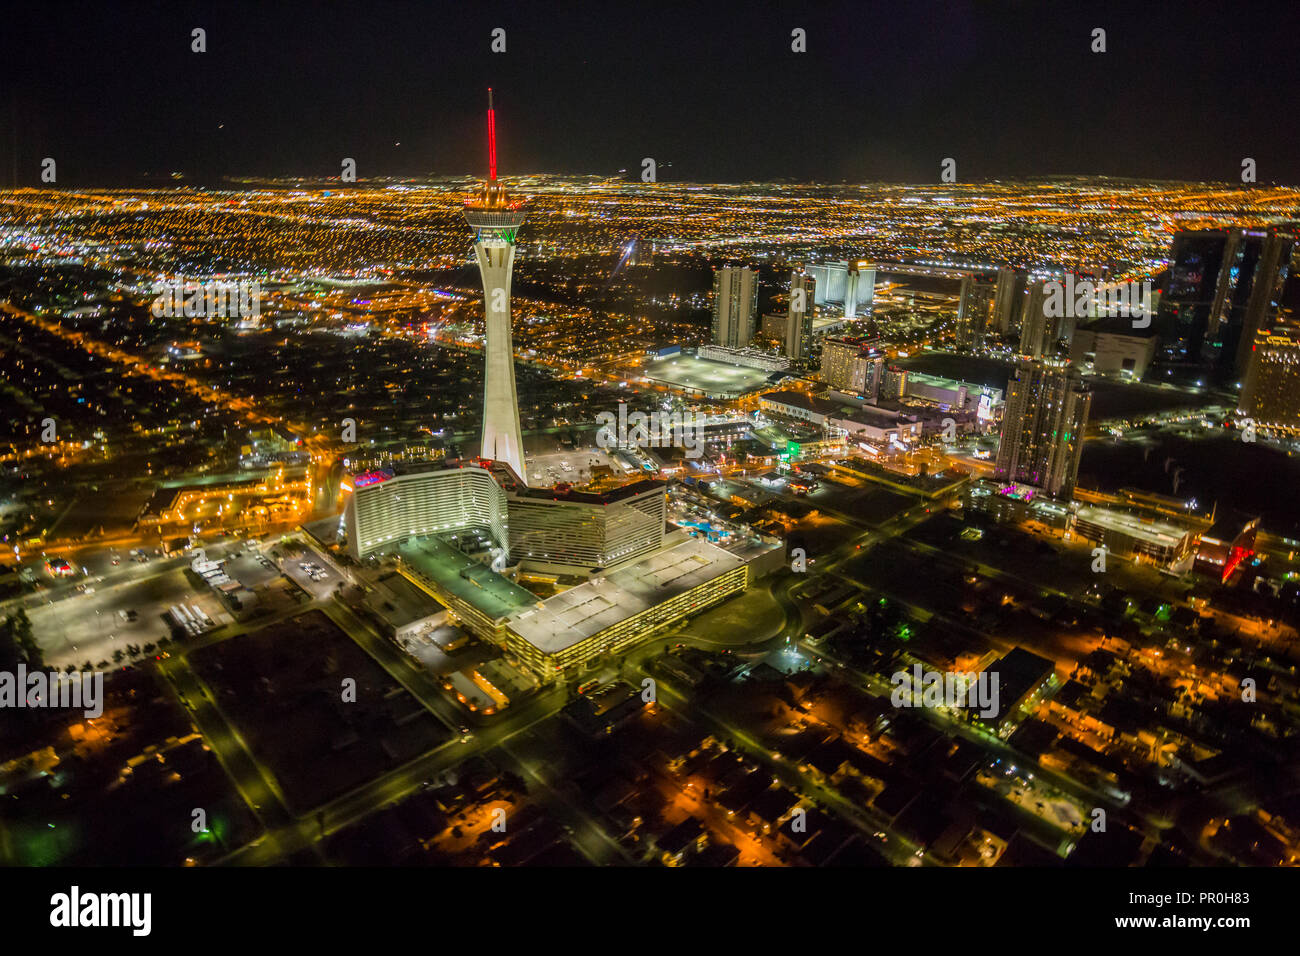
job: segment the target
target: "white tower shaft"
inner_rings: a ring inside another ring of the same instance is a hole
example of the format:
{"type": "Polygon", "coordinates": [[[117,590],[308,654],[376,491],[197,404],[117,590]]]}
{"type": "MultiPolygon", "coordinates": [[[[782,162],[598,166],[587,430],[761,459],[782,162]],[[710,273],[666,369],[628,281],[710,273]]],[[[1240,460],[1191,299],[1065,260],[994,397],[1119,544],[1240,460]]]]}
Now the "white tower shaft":
{"type": "Polygon", "coordinates": [[[507,464],[523,483],[527,484],[513,355],[510,303],[511,281],[515,248],[513,243],[500,238],[480,238],[474,245],[485,293],[484,410],[480,456],[507,464]]]}

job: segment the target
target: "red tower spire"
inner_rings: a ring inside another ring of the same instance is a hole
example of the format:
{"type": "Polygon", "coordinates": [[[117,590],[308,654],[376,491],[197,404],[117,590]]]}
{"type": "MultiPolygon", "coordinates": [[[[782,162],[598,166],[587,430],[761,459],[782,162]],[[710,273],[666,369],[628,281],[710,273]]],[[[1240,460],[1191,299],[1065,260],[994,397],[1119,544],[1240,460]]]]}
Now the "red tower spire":
{"type": "Polygon", "coordinates": [[[493,102],[492,88],[489,88],[488,127],[489,165],[489,181],[495,181],[497,176],[495,124],[493,102]]]}

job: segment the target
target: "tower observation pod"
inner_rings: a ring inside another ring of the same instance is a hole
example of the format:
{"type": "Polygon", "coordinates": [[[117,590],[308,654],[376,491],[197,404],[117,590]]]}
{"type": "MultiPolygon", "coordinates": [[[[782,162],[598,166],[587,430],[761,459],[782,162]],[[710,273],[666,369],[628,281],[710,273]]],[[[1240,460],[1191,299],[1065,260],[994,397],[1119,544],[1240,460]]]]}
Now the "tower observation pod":
{"type": "Polygon", "coordinates": [[[524,459],[513,356],[510,302],[511,279],[515,252],[515,237],[525,218],[522,202],[511,200],[502,184],[497,181],[495,121],[492,94],[489,88],[488,126],[489,174],[480,191],[466,200],[464,218],[475,233],[473,246],[481,274],[485,299],[484,404],[480,456],[507,464],[523,483],[527,485],[527,471],[524,459]]]}

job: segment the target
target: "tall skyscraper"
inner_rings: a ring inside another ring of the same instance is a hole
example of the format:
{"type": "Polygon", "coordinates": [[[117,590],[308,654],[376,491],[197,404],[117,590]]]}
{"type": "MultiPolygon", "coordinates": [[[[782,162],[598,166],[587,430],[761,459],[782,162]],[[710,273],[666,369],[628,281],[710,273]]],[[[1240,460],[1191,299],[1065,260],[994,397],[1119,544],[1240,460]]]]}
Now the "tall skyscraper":
{"type": "Polygon", "coordinates": [[[997,283],[993,310],[995,328],[1003,335],[1007,335],[1015,321],[1017,306],[1023,301],[1026,284],[1026,275],[1023,270],[1006,267],[1000,267],[997,274],[997,283]]]}
{"type": "Polygon", "coordinates": [[[846,265],[844,305],[844,314],[846,319],[856,318],[859,306],[870,306],[873,301],[876,270],[871,263],[863,261],[848,261],[846,265]]]}
{"type": "Polygon", "coordinates": [[[1260,330],[1254,337],[1238,408],[1260,427],[1280,431],[1290,435],[1300,434],[1300,328],[1278,325],[1270,330],[1260,330]]]}
{"type": "Polygon", "coordinates": [[[977,349],[982,343],[985,330],[989,322],[997,287],[996,281],[989,277],[971,274],[963,277],[961,281],[956,328],[956,345],[959,350],[966,351],[977,349]]]}
{"type": "Polygon", "coordinates": [[[845,318],[855,318],[859,309],[870,310],[873,303],[875,282],[877,271],[875,264],[870,260],[841,261],[810,265],[807,270],[816,281],[816,305],[843,305],[845,318]]]}
{"type": "Polygon", "coordinates": [[[1278,277],[1281,289],[1278,295],[1277,315],[1274,322],[1286,325],[1300,327],[1300,242],[1294,242],[1285,270],[1285,275],[1278,277]]]}
{"type": "Polygon", "coordinates": [[[713,344],[734,348],[743,348],[750,344],[755,330],[758,304],[758,276],[756,270],[749,267],[727,266],[716,270],[714,280],[713,344]]]}
{"type": "Polygon", "coordinates": [[[629,244],[626,265],[631,266],[645,266],[653,264],[653,243],[638,237],[633,239],[629,244]]]}
{"type": "Polygon", "coordinates": [[[1161,297],[1156,326],[1162,338],[1162,351],[1167,359],[1203,366],[1219,383],[1241,381],[1247,369],[1256,333],[1270,325],[1283,297],[1295,242],[1294,229],[1232,229],[1181,231],[1174,236],[1168,284],[1161,297]]]}
{"type": "Polygon", "coordinates": [[[521,201],[511,201],[504,186],[497,181],[495,127],[492,92],[489,88],[488,130],[489,150],[489,176],[479,193],[465,203],[464,218],[475,232],[474,246],[485,292],[484,406],[480,455],[507,464],[523,483],[527,484],[512,346],[510,294],[516,235],[525,218],[521,201]]]}
{"type": "Polygon", "coordinates": [[[1255,332],[1267,325],[1269,306],[1281,291],[1276,285],[1287,264],[1293,237],[1288,234],[1238,228],[1180,232],[1174,237],[1167,290],[1162,295],[1157,324],[1166,358],[1203,366],[1221,382],[1239,378],[1244,371],[1255,332]]]}
{"type": "Polygon", "coordinates": [[[814,304],[816,292],[816,280],[799,265],[792,273],[783,351],[785,355],[797,363],[802,364],[807,362],[811,354],[813,333],[814,304]]]}
{"type": "Polygon", "coordinates": [[[1090,410],[1092,396],[1077,370],[1060,361],[1023,359],[1018,362],[1007,400],[994,472],[996,479],[1036,487],[1055,497],[1071,498],[1075,486],[1083,445],[1083,434],[1090,410]]]}
{"type": "Polygon", "coordinates": [[[1037,281],[1029,286],[1021,323],[1019,353],[1032,358],[1040,358],[1054,354],[1060,333],[1060,318],[1047,315],[1045,281],[1037,281]]]}
{"type": "Polygon", "coordinates": [[[1244,303],[1239,320],[1232,324],[1225,343],[1224,359],[1231,358],[1233,374],[1240,381],[1247,372],[1258,332],[1269,327],[1277,317],[1290,272],[1292,258],[1296,245],[1294,232],[1275,229],[1263,237],[1253,275],[1249,282],[1248,293],[1235,295],[1234,299],[1244,303]]]}
{"type": "Polygon", "coordinates": [[[878,389],[877,400],[884,399],[890,401],[898,400],[904,396],[909,371],[898,366],[887,366],[882,368],[880,379],[880,388],[878,389]]]}
{"type": "Polygon", "coordinates": [[[1211,329],[1211,315],[1214,310],[1226,251],[1227,233],[1222,230],[1179,231],[1174,238],[1167,284],[1162,293],[1156,324],[1161,340],[1161,350],[1166,358],[1177,362],[1200,363],[1207,335],[1211,329]]]}
{"type": "Polygon", "coordinates": [[[876,340],[852,338],[828,338],[823,342],[820,372],[822,380],[832,388],[861,395],[874,403],[877,399],[884,370],[884,353],[874,345],[876,340]]]}

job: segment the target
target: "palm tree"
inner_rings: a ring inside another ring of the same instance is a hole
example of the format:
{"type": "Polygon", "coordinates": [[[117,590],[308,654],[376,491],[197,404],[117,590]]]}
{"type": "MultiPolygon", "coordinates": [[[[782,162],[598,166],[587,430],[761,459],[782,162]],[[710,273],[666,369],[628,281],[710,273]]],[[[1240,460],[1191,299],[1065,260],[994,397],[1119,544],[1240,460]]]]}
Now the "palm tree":
{"type": "Polygon", "coordinates": [[[12,629],[11,633],[29,667],[36,668],[43,668],[43,653],[39,645],[35,640],[32,631],[32,626],[25,609],[20,607],[16,614],[5,621],[12,629]]]}

